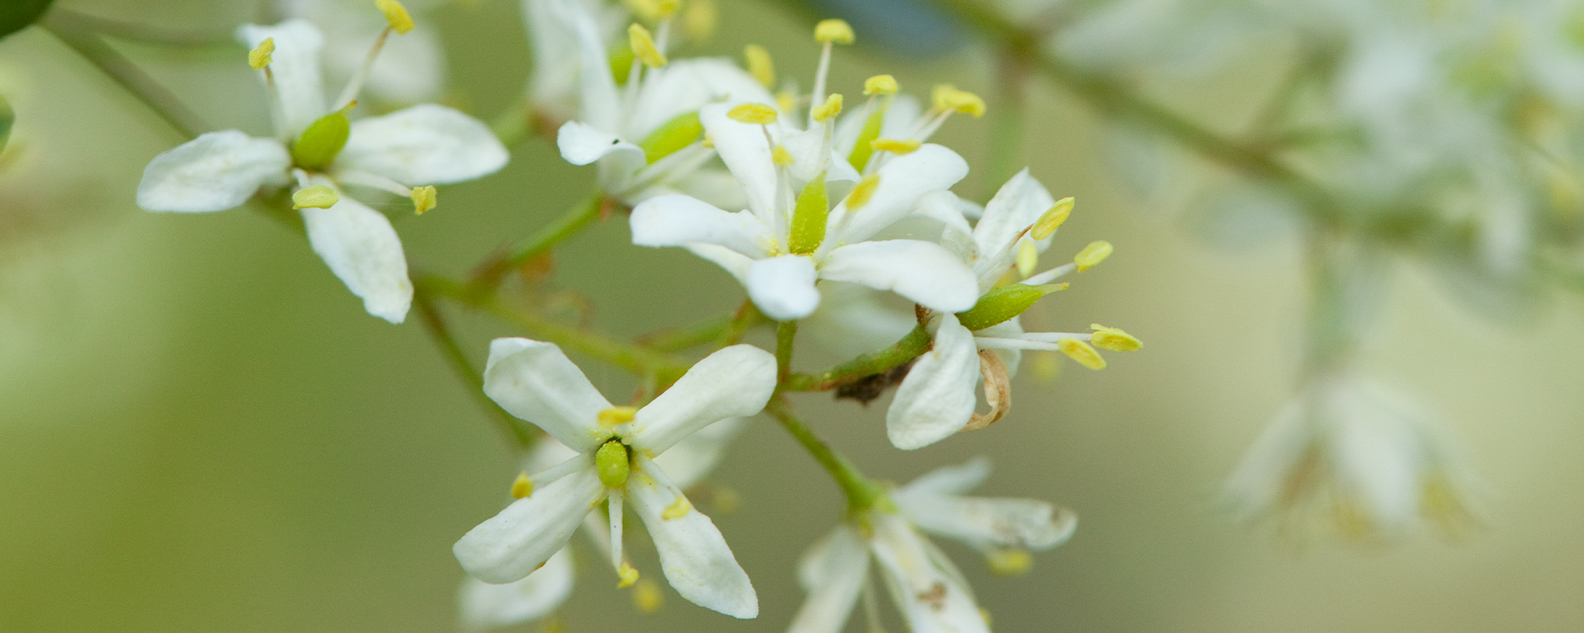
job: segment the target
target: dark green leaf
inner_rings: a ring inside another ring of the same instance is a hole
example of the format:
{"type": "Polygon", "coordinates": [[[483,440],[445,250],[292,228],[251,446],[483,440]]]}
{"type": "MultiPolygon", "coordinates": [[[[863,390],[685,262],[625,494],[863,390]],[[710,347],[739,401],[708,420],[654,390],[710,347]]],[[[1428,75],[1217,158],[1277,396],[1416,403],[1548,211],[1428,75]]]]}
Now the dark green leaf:
{"type": "Polygon", "coordinates": [[[54,0],[0,0],[0,39],[23,29],[37,21],[49,8],[54,0]]]}

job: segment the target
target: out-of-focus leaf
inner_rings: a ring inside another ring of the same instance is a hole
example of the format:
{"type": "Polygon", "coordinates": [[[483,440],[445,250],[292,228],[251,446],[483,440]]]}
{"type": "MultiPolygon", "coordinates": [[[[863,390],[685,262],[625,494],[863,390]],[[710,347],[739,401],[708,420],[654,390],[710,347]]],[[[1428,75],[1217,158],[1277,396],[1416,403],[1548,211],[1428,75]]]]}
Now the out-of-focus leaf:
{"type": "Polygon", "coordinates": [[[0,152],[3,152],[7,144],[15,119],[15,113],[3,96],[0,96],[0,152]]]}
{"type": "Polygon", "coordinates": [[[37,21],[49,8],[54,0],[2,0],[0,4],[0,39],[23,29],[37,21]]]}

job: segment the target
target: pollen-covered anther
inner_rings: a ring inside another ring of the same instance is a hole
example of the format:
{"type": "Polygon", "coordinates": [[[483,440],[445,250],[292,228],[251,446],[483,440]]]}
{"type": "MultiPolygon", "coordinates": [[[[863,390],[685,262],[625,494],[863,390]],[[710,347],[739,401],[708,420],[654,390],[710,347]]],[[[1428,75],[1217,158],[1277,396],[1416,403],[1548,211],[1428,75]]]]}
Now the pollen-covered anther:
{"type": "Polygon", "coordinates": [[[752,124],[767,125],[777,120],[777,110],[767,105],[759,103],[746,103],[734,107],[728,111],[727,116],[735,121],[752,124]]]}
{"type": "Polygon", "coordinates": [[[871,148],[875,151],[881,151],[890,152],[897,155],[904,155],[915,151],[921,146],[921,142],[917,140],[907,139],[907,140],[883,138],[879,138],[870,142],[871,148]]]}
{"type": "Polygon", "coordinates": [[[650,32],[640,24],[632,23],[628,30],[630,46],[636,58],[644,64],[652,68],[663,66],[667,63],[667,57],[658,49],[650,32]]]}
{"type": "Polygon", "coordinates": [[[328,209],[339,201],[338,193],[330,187],[323,185],[317,185],[309,187],[302,188],[292,194],[293,209],[314,208],[328,209]]]}
{"type": "Polygon", "coordinates": [[[744,47],[744,56],[749,74],[757,80],[767,88],[772,88],[775,81],[774,64],[769,52],[764,47],[754,44],[749,44],[744,47]]]}
{"type": "Polygon", "coordinates": [[[1038,264],[1039,251],[1035,242],[1030,240],[1024,240],[1019,242],[1015,261],[1018,272],[1025,279],[1032,275],[1038,264]]]}
{"type": "Polygon", "coordinates": [[[610,427],[629,422],[635,419],[637,408],[628,406],[618,406],[602,410],[597,415],[599,423],[604,426],[610,427]]]}
{"type": "Polygon", "coordinates": [[[1092,324],[1091,343],[1097,348],[1122,352],[1136,351],[1142,348],[1142,341],[1120,329],[1107,327],[1099,324],[1092,324]]]}
{"type": "Polygon", "coordinates": [[[880,181],[879,174],[870,174],[862,179],[850,192],[846,200],[847,207],[849,212],[855,211],[868,203],[877,189],[880,181]]]}
{"type": "Polygon", "coordinates": [[[1037,240],[1043,240],[1051,236],[1069,217],[1075,206],[1075,198],[1067,197],[1058,201],[1037,220],[1031,228],[1030,235],[1037,240]]]}
{"type": "Polygon", "coordinates": [[[634,605],[641,613],[652,614],[657,612],[664,606],[664,595],[658,583],[647,579],[636,582],[632,599],[634,605]]]}
{"type": "Polygon", "coordinates": [[[431,185],[413,187],[410,197],[414,204],[416,214],[420,215],[436,207],[437,203],[437,190],[435,186],[431,185]]]}
{"type": "Polygon", "coordinates": [[[1076,255],[1074,259],[1078,271],[1084,271],[1102,262],[1112,254],[1114,248],[1108,241],[1098,240],[1092,242],[1076,255]]]}
{"type": "Polygon", "coordinates": [[[684,496],[678,495],[675,500],[662,511],[661,517],[665,520],[671,520],[683,517],[692,511],[693,507],[688,500],[684,496]]]}
{"type": "Polygon", "coordinates": [[[523,499],[531,496],[534,489],[534,484],[526,472],[521,472],[514,481],[511,487],[511,494],[516,499],[523,499]]]}
{"type": "Polygon", "coordinates": [[[273,38],[266,38],[258,44],[258,46],[249,52],[248,57],[249,65],[256,70],[262,70],[271,63],[275,45],[273,38]]]}
{"type": "Polygon", "coordinates": [[[618,570],[618,575],[619,579],[618,588],[623,588],[631,586],[639,580],[640,576],[639,572],[624,560],[618,570]]]}
{"type": "Polygon", "coordinates": [[[408,10],[397,0],[375,0],[375,4],[384,15],[390,28],[399,34],[404,34],[412,30],[415,24],[408,10]]]}
{"type": "Polygon", "coordinates": [[[843,105],[843,99],[842,94],[832,93],[823,104],[814,108],[812,112],[813,119],[817,122],[825,122],[835,117],[841,112],[843,105]]]}
{"type": "Polygon", "coordinates": [[[820,22],[816,25],[814,36],[816,41],[827,44],[850,44],[854,42],[855,38],[853,30],[849,24],[843,20],[837,19],[828,19],[820,22]]]}
{"type": "Polygon", "coordinates": [[[944,112],[949,111],[968,114],[977,118],[983,116],[986,110],[985,102],[976,94],[960,90],[949,84],[940,84],[935,87],[932,93],[932,104],[936,110],[944,112]]]}
{"type": "Polygon", "coordinates": [[[1106,368],[1106,362],[1091,345],[1081,340],[1073,338],[1066,338],[1057,342],[1058,349],[1080,364],[1092,370],[1100,370],[1106,368]]]}
{"type": "Polygon", "coordinates": [[[776,145],[772,151],[772,159],[775,164],[781,166],[789,166],[795,163],[795,159],[789,150],[781,145],[776,145]]]}
{"type": "Polygon", "coordinates": [[[863,91],[865,95],[885,95],[894,94],[899,91],[899,85],[896,79],[891,75],[885,74],[870,77],[865,81],[863,91]]]}

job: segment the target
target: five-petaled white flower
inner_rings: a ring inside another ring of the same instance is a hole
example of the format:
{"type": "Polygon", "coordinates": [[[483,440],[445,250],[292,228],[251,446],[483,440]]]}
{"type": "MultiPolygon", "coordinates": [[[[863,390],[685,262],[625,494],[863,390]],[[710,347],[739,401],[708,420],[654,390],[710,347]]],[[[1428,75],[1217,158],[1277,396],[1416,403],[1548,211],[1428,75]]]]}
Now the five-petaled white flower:
{"type": "Polygon", "coordinates": [[[334,107],[327,107],[319,70],[322,36],[314,26],[299,19],[270,26],[242,25],[238,37],[255,48],[251,57],[270,92],[277,137],[258,139],[235,129],[208,133],[156,157],[147,167],[138,190],[138,206],[154,212],[213,212],[239,207],[263,186],[295,185],[294,203],[301,209],[311,247],[354,294],[362,298],[369,313],[395,323],[403,322],[413,297],[400,240],[386,216],[342,194],[341,185],[361,185],[412,197],[420,212],[434,205],[432,185],[472,180],[499,170],[507,162],[507,152],[485,125],[455,110],[431,104],[415,106],[386,115],[349,122],[345,116],[364,77],[355,76],[334,107]]]}
{"type": "Polygon", "coordinates": [[[894,510],[877,507],[841,525],[807,551],[799,564],[799,581],[809,595],[788,630],[792,633],[835,633],[842,630],[867,581],[871,554],[897,607],[914,633],[966,633],[990,630],[971,591],[958,569],[919,530],[964,542],[986,554],[992,569],[1000,573],[1022,573],[1030,563],[1026,551],[1050,549],[1068,540],[1076,528],[1076,516],[1067,510],[1039,500],[961,496],[981,483],[990,473],[989,459],[979,457],[962,465],[938,469],[889,494],[894,510]]]}
{"type": "Polygon", "coordinates": [[[773,393],[777,368],[773,356],[749,345],[728,346],[698,362],[669,389],[643,408],[613,407],[555,345],[518,338],[495,339],[485,373],[485,392],[508,412],[533,423],[580,454],[530,479],[532,492],[463,536],[452,549],[468,573],[489,583],[508,583],[524,578],[559,551],[582,520],[603,501],[608,501],[612,562],[625,584],[636,580],[637,572],[624,561],[621,536],[624,506],[630,504],[653,537],[666,578],[679,594],[696,604],[739,618],[754,618],[758,612],[757,597],[750,582],[713,522],[695,508],[653,459],[704,426],[724,419],[758,414],[773,393]]]}
{"type": "Polygon", "coordinates": [[[749,209],[731,213],[688,196],[668,195],[650,199],[635,208],[630,221],[634,244],[649,246],[681,246],[723,267],[743,283],[755,305],[766,315],[781,322],[806,317],[819,306],[818,280],[846,281],[896,293],[930,309],[954,312],[971,308],[978,294],[973,274],[955,255],[934,243],[905,239],[866,241],[911,212],[925,194],[948,189],[967,174],[966,162],[946,147],[929,144],[887,162],[838,201],[826,195],[825,178],[844,162],[830,159],[830,150],[792,151],[779,140],[804,137],[793,132],[773,132],[780,122],[748,123],[732,117],[738,108],[752,106],[766,113],[774,110],[762,104],[712,104],[700,110],[701,121],[731,173],[745,189],[749,209]],[[827,169],[807,169],[800,155],[826,162],[827,169]]]}

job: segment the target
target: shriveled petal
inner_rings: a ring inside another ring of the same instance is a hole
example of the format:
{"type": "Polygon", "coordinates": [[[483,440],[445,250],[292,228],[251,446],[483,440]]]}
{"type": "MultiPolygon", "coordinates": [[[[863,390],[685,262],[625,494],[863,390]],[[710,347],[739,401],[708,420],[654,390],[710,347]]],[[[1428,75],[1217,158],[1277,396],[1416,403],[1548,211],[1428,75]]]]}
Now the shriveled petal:
{"type": "Polygon", "coordinates": [[[767,316],[778,321],[794,320],[811,315],[820,303],[820,295],[815,286],[816,276],[815,265],[808,256],[787,255],[754,261],[748,271],[746,285],[750,297],[756,306],[767,316]]]}
{"type": "Polygon", "coordinates": [[[799,561],[799,584],[809,594],[790,626],[789,633],[840,633],[849,617],[867,579],[869,564],[867,545],[852,528],[842,525],[811,547],[799,561]]]}
{"type": "MultiPolygon", "coordinates": [[[[335,204],[328,209],[306,208],[301,210],[310,243],[313,249],[354,294],[363,299],[366,312],[394,323],[402,323],[410,307],[413,291],[400,239],[387,218],[382,214],[343,194],[335,204]]],[[[328,179],[317,177],[312,181],[317,185],[333,186],[328,179]]]]}
{"type": "Polygon", "coordinates": [[[572,548],[563,546],[540,568],[521,580],[505,584],[490,584],[471,577],[465,579],[459,594],[460,617],[465,628],[473,630],[511,625],[540,619],[550,614],[561,605],[570,594],[573,587],[573,571],[572,548]]]}
{"type": "Polygon", "coordinates": [[[932,470],[897,489],[894,495],[958,495],[965,494],[983,483],[993,470],[991,460],[985,456],[978,456],[958,465],[945,466],[932,470]]]}
{"type": "Polygon", "coordinates": [[[872,523],[874,532],[871,546],[890,594],[907,621],[911,630],[917,632],[988,633],[989,629],[968,588],[953,574],[942,568],[924,541],[905,520],[894,515],[877,513],[872,523]]]}
{"type": "Polygon", "coordinates": [[[614,151],[635,152],[642,156],[643,150],[636,145],[624,142],[616,135],[576,121],[568,121],[557,131],[557,146],[563,158],[573,165],[588,165],[614,151]]]}
{"type": "Polygon", "coordinates": [[[771,215],[774,205],[777,183],[776,169],[772,159],[772,151],[762,126],[738,122],[726,116],[731,108],[741,103],[719,103],[700,108],[700,120],[725,165],[743,187],[751,211],[769,226],[774,226],[771,215]]]}
{"type": "Polygon", "coordinates": [[[336,160],[337,166],[371,172],[410,186],[453,183],[475,179],[500,170],[508,161],[508,152],[486,125],[473,118],[447,107],[422,103],[387,115],[359,120],[352,124],[348,141],[336,160]]]}
{"type": "Polygon", "coordinates": [[[286,148],[276,140],[250,137],[240,131],[228,130],[204,134],[155,157],[147,166],[137,191],[137,204],[145,210],[171,212],[206,212],[230,209],[241,205],[265,183],[285,184],[286,171],[291,161],[286,148]]]}
{"type": "Polygon", "coordinates": [[[758,616],[757,597],[750,580],[739,564],[717,528],[709,518],[692,507],[680,491],[651,460],[639,453],[636,470],[629,479],[625,492],[627,501],[643,522],[654,541],[665,576],[678,593],[691,602],[733,617],[748,619],[758,616]]]}
{"type": "Polygon", "coordinates": [[[598,413],[612,406],[594,387],[579,368],[554,344],[520,338],[502,338],[492,341],[484,377],[484,392],[509,413],[536,425],[567,446],[583,454],[592,451],[613,434],[598,423],[598,413]]]}
{"type": "Polygon", "coordinates": [[[628,435],[630,445],[653,456],[659,454],[703,427],[726,418],[756,415],[762,410],[775,388],[777,367],[774,356],[751,345],[741,344],[721,349],[698,362],[667,390],[637,412],[628,435]]]}
{"type": "Polygon", "coordinates": [[[454,544],[453,553],[466,571],[486,583],[499,584],[520,580],[536,570],[564,545],[593,506],[605,497],[606,489],[600,481],[591,455],[586,457],[587,466],[557,480],[510,505],[499,514],[475,527],[454,544]]]}
{"type": "Polygon", "coordinates": [[[857,283],[883,290],[889,290],[933,310],[955,313],[972,308],[979,298],[977,279],[958,257],[938,245],[915,240],[889,240],[850,244],[833,249],[819,266],[819,278],[857,283]]]}
{"type": "Polygon", "coordinates": [[[654,247],[681,246],[693,243],[717,244],[752,258],[767,257],[767,249],[774,246],[775,238],[756,216],[747,212],[727,212],[702,201],[678,193],[654,197],[639,204],[631,213],[630,224],[634,244],[654,247]]]}
{"type": "Polygon", "coordinates": [[[838,243],[852,244],[868,238],[913,211],[922,195],[948,189],[967,175],[968,169],[966,161],[950,149],[934,144],[925,144],[916,151],[891,159],[876,172],[879,176],[878,186],[866,204],[855,211],[848,210],[844,200],[829,216],[830,232],[838,243]]]}
{"type": "Polygon", "coordinates": [[[682,489],[687,489],[705,478],[720,461],[726,448],[748,425],[751,417],[730,417],[708,425],[678,442],[664,453],[654,458],[656,463],[665,471],[675,485],[682,489]]]}
{"type": "Polygon", "coordinates": [[[982,550],[997,548],[1013,548],[1035,550],[1049,549],[1068,540],[1076,528],[1077,518],[1073,512],[1043,501],[1028,499],[968,497],[926,494],[897,494],[893,499],[903,516],[927,532],[961,541],[982,550]]]}
{"type": "MultiPolygon", "coordinates": [[[[273,83],[273,90],[279,100],[286,137],[294,138],[313,122],[327,113],[320,68],[323,38],[318,29],[306,20],[292,19],[268,26],[249,24],[240,25],[236,32],[237,39],[250,49],[257,47],[264,39],[273,39],[275,46],[269,68],[273,83]]],[[[268,85],[270,81],[262,70],[256,72],[261,82],[268,85]]]]}
{"type": "Polygon", "coordinates": [[[960,431],[969,421],[977,401],[974,390],[981,373],[978,352],[970,332],[960,324],[953,314],[945,314],[935,335],[932,349],[919,357],[901,384],[887,413],[887,434],[894,446],[906,450],[922,448],[960,431]]]}
{"type": "Polygon", "coordinates": [[[723,58],[693,58],[676,60],[656,69],[648,70],[623,132],[634,138],[645,138],[654,130],[679,115],[694,111],[707,104],[722,101],[772,103],[775,99],[758,81],[731,61],[723,58]]]}
{"type": "MultiPolygon", "coordinates": [[[[1042,184],[1025,168],[1006,182],[986,206],[983,215],[975,227],[973,235],[981,253],[988,256],[998,252],[1015,236],[1029,226],[1054,205],[1055,200],[1042,184]]],[[[1041,248],[1050,242],[1048,238],[1037,243],[1041,248]]]]}

